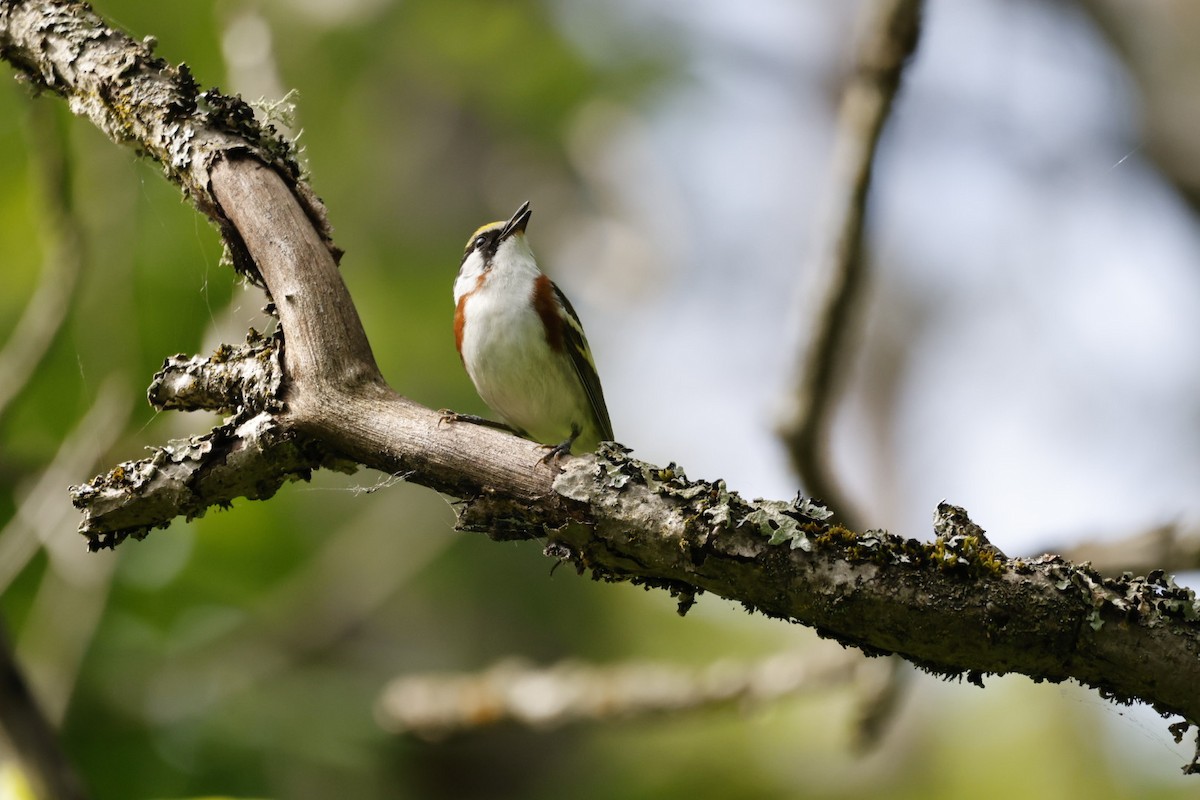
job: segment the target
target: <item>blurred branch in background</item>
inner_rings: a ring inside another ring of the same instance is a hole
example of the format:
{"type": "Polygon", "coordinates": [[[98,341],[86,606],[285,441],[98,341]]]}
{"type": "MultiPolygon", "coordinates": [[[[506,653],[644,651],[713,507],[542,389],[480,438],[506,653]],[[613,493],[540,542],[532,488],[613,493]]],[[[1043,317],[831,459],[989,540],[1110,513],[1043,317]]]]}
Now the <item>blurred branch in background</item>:
{"type": "Polygon", "coordinates": [[[852,505],[839,484],[828,449],[830,430],[838,394],[838,379],[851,359],[850,344],[857,324],[854,315],[858,295],[865,282],[866,260],[863,253],[864,220],[876,147],[898,91],[905,65],[918,44],[923,4],[921,0],[888,0],[864,5],[864,25],[853,72],[843,94],[833,155],[831,184],[825,193],[826,219],[816,237],[820,243],[812,263],[810,286],[815,288],[801,317],[809,333],[798,362],[798,373],[780,429],[794,465],[809,494],[825,502],[852,527],[859,527],[852,505]]]}
{"type": "Polygon", "coordinates": [[[1116,575],[1127,572],[1137,575],[1147,575],[1156,570],[1174,573],[1200,570],[1200,527],[1178,523],[1167,523],[1120,538],[1085,540],[1061,549],[1047,549],[1047,552],[1061,552],[1064,557],[1074,562],[1090,562],[1092,567],[1103,574],[1116,575]]]}
{"type": "Polygon", "coordinates": [[[1195,46],[1200,31],[1200,6],[1190,0],[1163,0],[1149,4],[1115,0],[1086,0],[1083,4],[1115,47],[1138,85],[1142,102],[1141,130],[1148,155],[1167,179],[1171,181],[1195,211],[1200,210],[1200,145],[1195,134],[1200,125],[1200,94],[1195,91],[1195,77],[1200,69],[1200,50],[1195,46]]]}
{"type": "Polygon", "coordinates": [[[84,800],[88,796],[61,748],[53,727],[41,710],[16,662],[4,631],[0,627],[0,725],[9,745],[19,760],[25,776],[38,792],[38,796],[55,800],[84,800]]]}
{"type": "Polygon", "coordinates": [[[386,730],[435,739],[495,724],[511,723],[543,729],[587,721],[629,720],[647,716],[675,714],[732,705],[751,708],[795,695],[812,693],[860,681],[883,665],[863,658],[857,651],[829,645],[819,648],[820,652],[779,653],[752,663],[723,660],[699,668],[654,662],[628,661],[611,667],[571,661],[540,669],[516,659],[504,660],[478,673],[405,675],[395,679],[386,687],[377,704],[376,717],[386,730]]]}
{"type": "Polygon", "coordinates": [[[10,523],[0,530],[0,594],[41,548],[47,554],[48,562],[16,646],[48,717],[57,724],[64,716],[83,657],[103,613],[116,559],[91,557],[79,544],[73,523],[74,509],[62,499],[61,484],[80,468],[91,470],[122,433],[129,414],[130,400],[122,381],[112,376],[103,383],[95,403],[63,443],[54,460],[38,478],[26,496],[22,498],[10,523]]]}
{"type": "MultiPolygon", "coordinates": [[[[798,373],[780,429],[795,468],[808,492],[828,503],[852,527],[860,527],[855,508],[838,479],[829,446],[833,419],[839,397],[838,380],[853,360],[852,342],[859,324],[855,311],[866,282],[867,260],[864,256],[864,226],[873,165],[880,138],[900,87],[904,69],[919,43],[923,0],[888,0],[863,6],[859,45],[852,74],[843,92],[832,159],[830,184],[825,193],[825,218],[817,236],[817,253],[812,260],[809,286],[816,288],[812,296],[802,300],[807,338],[798,360],[798,373]]],[[[859,699],[858,744],[868,749],[884,731],[898,703],[907,667],[895,659],[883,680],[859,699]]]]}
{"type": "MultiPolygon", "coordinates": [[[[73,524],[74,510],[62,500],[62,486],[82,469],[91,471],[120,434],[130,403],[118,379],[110,377],[74,431],[65,438],[55,456],[18,501],[10,522],[0,530],[0,595],[42,548],[49,554],[49,565],[24,630],[26,639],[37,639],[41,645],[24,649],[22,662],[37,679],[33,687],[0,625],[0,728],[33,788],[42,797],[70,800],[88,797],[60,746],[55,728],[62,719],[81,659],[102,613],[113,560],[79,562],[87,554],[79,548],[73,524]],[[82,587],[83,595],[70,598],[74,587],[82,587]]],[[[43,261],[38,284],[0,353],[0,420],[24,391],[66,321],[85,260],[84,236],[72,202],[71,168],[59,108],[43,103],[27,103],[27,141],[41,198],[40,214],[43,261]]]]}
{"type": "Polygon", "coordinates": [[[28,382],[65,322],[83,265],[84,255],[83,235],[71,201],[71,171],[58,108],[32,101],[28,106],[28,141],[42,195],[41,213],[44,259],[38,286],[0,353],[0,420],[28,382]]]}
{"type": "Polygon", "coordinates": [[[151,686],[149,703],[156,724],[201,714],[222,703],[230,702],[327,649],[362,626],[389,598],[459,539],[447,536],[405,537],[395,531],[397,506],[409,500],[393,497],[369,505],[326,538],[320,548],[292,575],[263,594],[246,612],[243,623],[216,638],[206,639],[176,652],[158,672],[151,686]]]}
{"type": "Polygon", "coordinates": [[[54,726],[62,720],[86,649],[103,612],[114,559],[95,560],[79,547],[73,523],[74,509],[62,499],[62,484],[81,469],[91,470],[123,430],[130,401],[119,379],[109,378],[102,387],[94,405],[64,441],[57,454],[19,502],[10,522],[0,531],[0,595],[27,566],[41,548],[48,554],[48,566],[23,629],[21,644],[22,662],[33,679],[28,679],[11,651],[6,635],[0,638],[0,725],[29,776],[49,798],[85,798],[57,742],[54,726]],[[35,701],[32,683],[41,702],[35,701]]]}
{"type": "Polygon", "coordinates": [[[78,515],[68,503],[63,502],[62,488],[81,472],[93,469],[103,455],[116,441],[128,416],[130,401],[119,379],[111,378],[103,385],[93,406],[78,424],[64,439],[54,458],[19,501],[12,519],[0,532],[0,594],[6,589],[27,565],[40,548],[45,547],[55,562],[68,551],[78,550],[78,536],[72,523],[78,515]]]}

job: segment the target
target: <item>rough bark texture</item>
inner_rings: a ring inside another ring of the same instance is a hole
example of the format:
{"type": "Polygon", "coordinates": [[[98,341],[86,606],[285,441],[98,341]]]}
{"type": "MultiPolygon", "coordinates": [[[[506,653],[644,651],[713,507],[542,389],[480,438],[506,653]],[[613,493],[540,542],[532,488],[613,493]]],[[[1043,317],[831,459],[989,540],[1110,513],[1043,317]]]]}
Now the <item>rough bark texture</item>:
{"type": "Polygon", "coordinates": [[[876,531],[855,533],[831,521],[827,510],[806,500],[747,502],[720,483],[690,482],[675,465],[660,468],[631,459],[622,447],[607,444],[596,454],[544,465],[542,447],[490,428],[449,420],[398,395],[383,382],[337,265],[320,207],[300,180],[286,147],[264,132],[239,100],[198,92],[189,74],[153,57],[148,47],[111,30],[79,3],[0,1],[0,54],[37,85],[60,93],[117,141],[130,144],[159,161],[204,212],[218,222],[247,273],[261,276],[279,315],[284,341],[281,377],[276,346],[252,342],[204,361],[169,361],[155,384],[156,403],[233,408],[231,420],[206,436],[172,444],[149,459],[123,465],[73,492],[85,515],[81,530],[97,546],[108,546],[239,496],[268,497],[283,480],[306,476],[309,469],[353,461],[463,498],[459,526],[501,538],[548,537],[548,551],[603,579],[634,580],[673,591],[685,611],[698,592],[709,591],[877,654],[895,652],[936,673],[978,681],[987,673],[1021,672],[1037,680],[1077,679],[1121,701],[1141,699],[1163,712],[1200,720],[1200,635],[1195,598],[1159,573],[1111,580],[1052,556],[1028,562],[1004,558],[960,509],[943,504],[935,515],[935,541],[923,543],[876,531]]]}

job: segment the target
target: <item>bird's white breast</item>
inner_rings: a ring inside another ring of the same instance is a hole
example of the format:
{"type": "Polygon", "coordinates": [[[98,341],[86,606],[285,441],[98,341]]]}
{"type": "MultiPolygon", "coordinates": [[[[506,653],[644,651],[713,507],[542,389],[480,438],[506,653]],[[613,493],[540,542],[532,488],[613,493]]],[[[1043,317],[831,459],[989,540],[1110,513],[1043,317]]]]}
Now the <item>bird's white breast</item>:
{"type": "Polygon", "coordinates": [[[486,271],[465,262],[455,285],[455,301],[465,297],[461,352],[466,369],[483,401],[507,423],[543,443],[558,443],[570,437],[573,425],[582,426],[590,417],[590,406],[568,357],[549,348],[543,321],[532,304],[534,283],[540,273],[522,236],[501,244],[514,250],[494,260],[495,266],[486,271]]]}

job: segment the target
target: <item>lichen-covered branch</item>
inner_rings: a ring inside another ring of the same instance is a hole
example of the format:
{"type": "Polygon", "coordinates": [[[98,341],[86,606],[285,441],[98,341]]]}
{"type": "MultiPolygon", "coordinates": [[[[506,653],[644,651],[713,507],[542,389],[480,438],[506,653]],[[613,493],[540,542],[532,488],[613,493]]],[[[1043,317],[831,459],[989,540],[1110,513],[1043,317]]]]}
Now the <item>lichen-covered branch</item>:
{"type": "Polygon", "coordinates": [[[80,528],[88,537],[89,550],[110,548],[127,538],[143,538],[151,529],[165,527],[178,516],[189,520],[204,515],[210,507],[228,508],[235,499],[268,500],[285,482],[308,479],[316,468],[324,467],[353,472],[354,465],[330,455],[325,449],[281,424],[275,416],[265,411],[248,417],[235,417],[204,435],[177,440],[155,448],[149,458],[122,463],[82,485],[70,487],[72,503],[84,513],[80,528]]]}
{"type": "MultiPolygon", "coordinates": [[[[1198,720],[1200,695],[1193,690],[1200,675],[1200,609],[1193,594],[1159,572],[1144,578],[1109,578],[1051,555],[1034,560],[1009,559],[993,547],[961,509],[943,503],[935,518],[936,541],[924,543],[881,532],[854,533],[822,517],[828,513],[801,498],[791,503],[743,500],[719,483],[689,482],[672,469],[663,470],[618,456],[609,449],[593,464],[575,459],[555,482],[557,492],[582,504],[577,524],[558,524],[548,535],[548,548],[602,578],[630,579],[677,590],[687,606],[695,589],[713,592],[775,617],[798,621],[870,653],[897,653],[931,671],[981,682],[985,674],[1017,672],[1042,680],[1075,679],[1119,700],[1146,699],[1162,712],[1198,720]]],[[[468,511],[463,523],[481,527],[506,518],[504,505],[492,499],[477,523],[468,511]]]]}
{"type": "Polygon", "coordinates": [[[170,356],[155,376],[148,393],[151,404],[160,409],[224,411],[233,415],[207,434],[174,441],[153,449],[151,457],[122,463],[85,484],[71,487],[72,503],[83,512],[82,531],[88,535],[90,549],[112,547],[126,537],[141,538],[153,528],[167,526],[175,517],[199,518],[211,507],[229,507],[236,498],[269,499],[286,481],[307,480],[315,469],[324,468],[353,471],[357,465],[334,456],[328,449],[281,422],[285,405],[280,398],[283,381],[280,336],[266,337],[251,329],[245,344],[238,346],[221,345],[211,357],[170,356]]]}
{"type": "Polygon", "coordinates": [[[210,357],[178,355],[168,357],[159,372],[155,374],[147,393],[150,404],[158,410],[205,410],[228,414],[241,409],[283,411],[280,397],[283,384],[283,370],[281,360],[282,339],[278,335],[268,338],[251,328],[244,345],[237,346],[222,344],[210,357]]]}
{"type": "Polygon", "coordinates": [[[225,96],[216,89],[201,91],[186,64],[174,66],[153,54],[153,38],[139,42],[107,25],[86,3],[57,0],[3,0],[0,4],[0,56],[18,69],[18,75],[37,89],[61,94],[74,114],[85,116],[115,142],[132,147],[158,163],[168,178],[179,185],[197,207],[221,226],[238,270],[255,280],[252,262],[246,255],[234,230],[227,225],[212,195],[209,181],[212,165],[231,152],[248,153],[290,178],[324,240],[329,240],[322,206],[300,181],[292,144],[255,118],[253,111],[241,98],[225,96]]]}

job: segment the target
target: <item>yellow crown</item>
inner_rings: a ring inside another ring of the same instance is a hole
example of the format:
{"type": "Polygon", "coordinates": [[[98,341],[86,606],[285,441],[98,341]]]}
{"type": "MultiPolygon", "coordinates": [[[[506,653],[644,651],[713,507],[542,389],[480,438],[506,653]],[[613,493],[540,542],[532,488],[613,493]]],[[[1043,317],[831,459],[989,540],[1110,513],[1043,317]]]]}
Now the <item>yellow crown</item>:
{"type": "Polygon", "coordinates": [[[492,230],[501,228],[507,224],[507,220],[502,220],[489,223],[482,226],[475,230],[468,239],[464,250],[467,251],[471,250],[477,237],[484,233],[492,230]]]}

